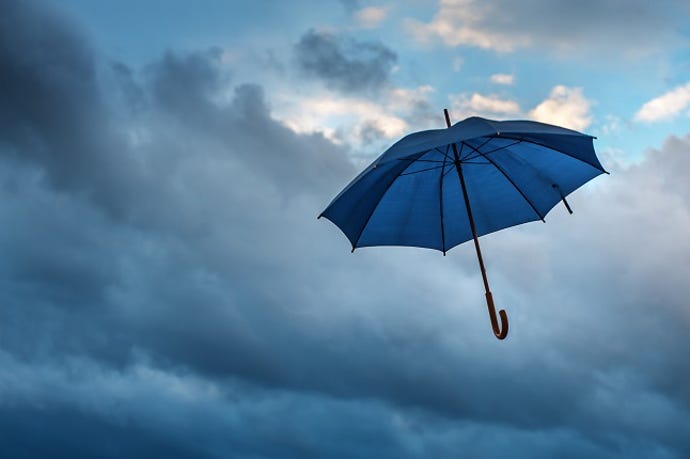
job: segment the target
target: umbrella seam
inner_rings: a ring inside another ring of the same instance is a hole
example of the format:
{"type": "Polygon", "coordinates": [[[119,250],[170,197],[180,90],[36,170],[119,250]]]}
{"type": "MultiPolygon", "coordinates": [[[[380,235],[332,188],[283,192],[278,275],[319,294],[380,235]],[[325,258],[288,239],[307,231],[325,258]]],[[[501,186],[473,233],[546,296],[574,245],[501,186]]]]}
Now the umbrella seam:
{"type": "MultiPolygon", "coordinates": [[[[475,151],[483,157],[493,165],[511,184],[520,194],[530,206],[541,220],[545,222],[545,217],[541,214],[532,202],[527,196],[515,183],[501,167],[495,162],[487,156],[480,151],[468,144],[466,145],[475,151]]],[[[461,143],[465,144],[465,142],[464,141],[461,143]]]]}
{"type": "Polygon", "coordinates": [[[524,142],[539,146],[549,150],[551,150],[569,157],[584,163],[606,174],[610,174],[602,167],[604,166],[599,167],[581,158],[575,156],[560,149],[553,147],[537,142],[523,138],[519,138],[507,136],[501,136],[515,140],[520,140],[524,142]]]}
{"type": "MultiPolygon", "coordinates": [[[[412,161],[404,167],[398,174],[394,174],[391,180],[388,184],[376,203],[373,207],[371,212],[368,216],[361,229],[353,245],[352,252],[355,250],[364,231],[376,210],[381,201],[390,189],[393,184],[400,175],[416,161],[412,161]]],[[[429,151],[427,151],[418,156],[421,157],[429,151]]]]}

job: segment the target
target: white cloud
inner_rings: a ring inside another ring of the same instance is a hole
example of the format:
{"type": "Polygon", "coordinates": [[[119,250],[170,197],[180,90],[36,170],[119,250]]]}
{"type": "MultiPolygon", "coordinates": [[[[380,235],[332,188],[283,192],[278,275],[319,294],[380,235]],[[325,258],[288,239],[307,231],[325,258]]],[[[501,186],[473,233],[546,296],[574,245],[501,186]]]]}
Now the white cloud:
{"type": "Polygon", "coordinates": [[[573,88],[561,85],[553,87],[548,97],[527,112],[523,111],[517,101],[494,94],[484,95],[479,93],[450,95],[452,109],[458,119],[470,116],[481,116],[489,118],[508,118],[523,117],[550,124],[558,125],[577,130],[582,130],[590,126],[592,119],[590,111],[592,101],[584,96],[582,88],[573,88]]]}
{"type": "Polygon", "coordinates": [[[389,11],[388,7],[372,7],[366,7],[356,12],[355,17],[360,27],[365,28],[376,28],[387,18],[389,11]]]}
{"type": "Polygon", "coordinates": [[[331,96],[327,97],[317,97],[302,99],[300,103],[302,110],[290,113],[282,120],[295,131],[303,133],[320,131],[329,120],[334,121],[340,120],[344,122],[353,121],[359,119],[366,119],[375,121],[377,126],[389,137],[399,136],[404,134],[408,127],[404,120],[387,112],[382,105],[372,102],[354,98],[339,98],[331,96]]]}
{"type": "Polygon", "coordinates": [[[492,83],[504,85],[513,85],[514,83],[514,75],[510,74],[495,74],[491,75],[490,80],[492,83]]]}
{"type": "Polygon", "coordinates": [[[464,94],[455,95],[451,96],[451,104],[454,112],[459,115],[459,119],[469,116],[479,116],[494,117],[498,115],[513,116],[521,112],[520,106],[516,101],[508,99],[504,99],[499,96],[494,94],[484,95],[477,93],[470,94],[472,95],[464,94]]]}
{"type": "Polygon", "coordinates": [[[548,98],[539,104],[532,110],[528,114],[529,118],[546,123],[558,125],[576,130],[582,130],[587,128],[592,122],[592,117],[590,111],[591,101],[584,96],[582,88],[574,88],[558,85],[553,88],[548,98]]]}
{"type": "Polygon", "coordinates": [[[690,106],[690,83],[686,83],[685,85],[679,86],[645,103],[635,115],[635,120],[643,122],[653,122],[671,119],[690,106]]]}
{"type": "Polygon", "coordinates": [[[448,46],[455,46],[466,45],[503,52],[508,52],[529,43],[529,39],[526,35],[506,33],[484,27],[485,19],[499,13],[492,5],[486,2],[477,5],[473,0],[441,0],[439,10],[430,23],[425,23],[410,19],[407,24],[408,28],[419,42],[427,43],[438,37],[448,46]]]}
{"type": "Polygon", "coordinates": [[[394,109],[399,110],[404,110],[409,109],[410,103],[414,103],[416,101],[425,101],[435,90],[431,85],[423,85],[418,87],[409,89],[410,88],[395,88],[391,90],[389,100],[394,109]]]}
{"type": "Polygon", "coordinates": [[[275,109],[275,116],[296,133],[311,133],[320,132],[328,139],[338,144],[347,143],[357,149],[371,141],[372,131],[386,145],[413,130],[422,129],[417,125],[415,117],[419,115],[420,107],[428,106],[428,99],[435,90],[429,84],[413,88],[402,88],[396,87],[388,89],[385,96],[379,101],[369,100],[359,96],[344,96],[328,91],[307,97],[293,92],[284,92],[278,96],[280,100],[275,109]],[[411,119],[414,123],[414,127],[409,124],[411,119]]]}

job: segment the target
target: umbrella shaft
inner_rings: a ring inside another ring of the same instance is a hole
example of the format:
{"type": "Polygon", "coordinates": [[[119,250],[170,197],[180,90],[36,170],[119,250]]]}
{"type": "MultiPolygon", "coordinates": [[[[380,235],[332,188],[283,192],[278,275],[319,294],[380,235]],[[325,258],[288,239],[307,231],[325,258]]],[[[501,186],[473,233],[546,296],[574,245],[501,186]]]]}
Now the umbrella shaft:
{"type": "MultiPolygon", "coordinates": [[[[454,156],[454,162],[459,178],[463,194],[465,205],[477,255],[478,260],[487,296],[490,296],[490,291],[487,276],[479,243],[476,227],[472,213],[468,193],[456,144],[451,143],[454,156]]],[[[451,127],[450,117],[447,109],[444,109],[444,113],[447,127],[451,127]]]]}
{"type": "Polygon", "coordinates": [[[475,223],[472,213],[469,198],[465,181],[455,144],[453,144],[453,148],[455,157],[455,165],[459,177],[469,221],[478,260],[484,284],[486,293],[490,295],[490,291],[485,266],[483,260],[475,223]]]}

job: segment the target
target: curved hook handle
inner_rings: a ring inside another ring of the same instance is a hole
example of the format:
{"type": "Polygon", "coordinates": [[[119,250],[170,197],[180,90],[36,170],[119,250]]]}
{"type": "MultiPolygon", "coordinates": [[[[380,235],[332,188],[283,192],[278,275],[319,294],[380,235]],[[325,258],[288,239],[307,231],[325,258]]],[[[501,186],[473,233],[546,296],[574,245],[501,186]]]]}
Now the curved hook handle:
{"type": "Polygon", "coordinates": [[[492,295],[490,291],[486,291],[486,299],[489,312],[490,320],[494,334],[500,340],[505,339],[508,333],[509,328],[509,324],[508,319],[506,312],[502,309],[498,312],[501,320],[501,326],[499,326],[492,295]]]}

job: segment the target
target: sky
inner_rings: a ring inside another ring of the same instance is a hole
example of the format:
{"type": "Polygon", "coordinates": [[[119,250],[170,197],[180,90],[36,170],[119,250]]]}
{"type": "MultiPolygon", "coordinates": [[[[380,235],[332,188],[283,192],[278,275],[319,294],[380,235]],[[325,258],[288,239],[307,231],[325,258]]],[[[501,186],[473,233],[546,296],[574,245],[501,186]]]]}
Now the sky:
{"type": "Polygon", "coordinates": [[[684,458],[690,456],[690,360],[690,238],[690,76],[690,4],[683,1],[547,1],[465,0],[370,2],[362,0],[228,1],[0,0],[0,415],[0,449],[6,457],[335,458],[684,458]],[[545,219],[481,237],[495,303],[508,311],[512,331],[504,342],[493,338],[473,246],[465,243],[447,254],[415,248],[367,248],[350,253],[350,243],[332,223],[315,218],[357,173],[405,133],[444,126],[444,107],[455,121],[475,115],[496,119],[530,119],[565,126],[597,137],[594,146],[608,172],[569,196],[573,216],[558,205],[545,219]]]}

